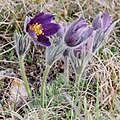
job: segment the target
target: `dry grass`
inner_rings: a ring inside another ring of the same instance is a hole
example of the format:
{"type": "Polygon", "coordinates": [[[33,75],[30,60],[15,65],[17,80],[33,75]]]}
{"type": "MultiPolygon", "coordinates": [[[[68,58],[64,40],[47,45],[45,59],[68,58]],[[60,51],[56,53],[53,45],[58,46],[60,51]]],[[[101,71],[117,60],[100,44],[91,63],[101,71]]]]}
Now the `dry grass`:
{"type": "MultiPolygon", "coordinates": [[[[17,66],[17,61],[16,54],[13,54],[15,58],[8,57],[10,52],[13,52],[14,46],[13,34],[14,30],[18,28],[23,30],[23,26],[24,20],[26,15],[33,15],[41,10],[55,14],[56,14],[55,20],[56,22],[63,21],[72,21],[81,15],[86,18],[92,21],[93,17],[99,13],[100,11],[104,12],[105,11],[109,13],[111,17],[111,21],[115,20],[120,19],[120,0],[64,0],[1,0],[0,3],[0,70],[6,69],[6,64],[11,68],[17,66]],[[6,63],[10,63],[10,67],[8,64],[6,63]]],[[[82,87],[80,90],[81,95],[79,99],[81,100],[81,105],[78,106],[78,109],[83,112],[83,114],[87,113],[86,120],[94,120],[96,115],[98,111],[95,110],[96,102],[96,85],[97,87],[96,81],[98,81],[99,94],[98,95],[98,103],[99,113],[101,117],[101,120],[120,120],[120,63],[120,21],[116,26],[109,39],[109,41],[106,46],[103,47],[98,54],[94,57],[86,71],[90,75],[86,77],[87,85],[82,87]]],[[[27,119],[28,120],[39,120],[39,118],[41,111],[46,115],[48,115],[48,119],[53,119],[52,116],[56,116],[56,114],[51,106],[43,110],[31,108],[26,100],[22,107],[27,106],[31,111],[25,111],[24,115],[18,110],[14,110],[11,106],[5,107],[0,104],[0,115],[4,120],[8,120],[7,118],[11,118],[9,120],[14,120],[17,118],[21,120],[27,119]]],[[[58,113],[59,118],[64,115],[64,109],[68,107],[67,105],[63,107],[64,103],[60,102],[57,106],[53,106],[54,108],[63,110],[60,114],[58,113]]],[[[39,48],[37,51],[40,52],[39,48]]],[[[66,118],[61,118],[63,120],[66,118]]],[[[72,110],[71,112],[70,114],[72,114],[72,110]]]]}

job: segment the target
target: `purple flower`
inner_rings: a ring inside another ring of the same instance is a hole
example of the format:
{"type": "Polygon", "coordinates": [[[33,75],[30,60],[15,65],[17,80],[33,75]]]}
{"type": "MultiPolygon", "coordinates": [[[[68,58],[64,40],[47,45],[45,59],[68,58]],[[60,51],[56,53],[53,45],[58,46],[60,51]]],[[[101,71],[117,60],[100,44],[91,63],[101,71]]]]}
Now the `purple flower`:
{"type": "Polygon", "coordinates": [[[25,20],[24,27],[25,32],[29,32],[28,33],[33,40],[35,42],[44,46],[50,46],[51,44],[49,39],[48,36],[52,36],[53,35],[57,32],[59,31],[60,27],[59,25],[55,23],[51,23],[52,18],[53,20],[54,15],[50,14],[46,14],[43,12],[37,14],[33,17],[35,18],[29,19],[31,18],[27,16],[25,20]]]}
{"type": "Polygon", "coordinates": [[[92,33],[94,29],[93,28],[89,28],[87,27],[88,23],[86,19],[85,21],[82,17],[80,18],[71,24],[67,31],[66,32],[65,37],[64,35],[64,40],[65,42],[68,47],[74,47],[78,46],[83,42],[87,40],[87,39],[92,33]]]}
{"type": "Polygon", "coordinates": [[[109,28],[110,24],[110,17],[108,13],[103,13],[101,14],[102,13],[99,14],[93,19],[92,26],[94,29],[94,30],[101,29],[99,28],[107,30],[109,28]]]}
{"type": "MultiPolygon", "coordinates": [[[[75,44],[73,45],[78,45],[78,44],[80,45],[73,50],[74,51],[74,55],[77,57],[82,58],[80,57],[84,52],[84,56],[86,53],[86,55],[90,52],[94,52],[97,48],[98,47],[102,45],[100,44],[102,44],[104,40],[105,34],[109,29],[110,25],[110,17],[107,13],[103,13],[98,15],[93,19],[92,26],[92,28],[88,28],[87,26],[84,26],[79,29],[81,29],[81,33],[78,34],[80,35],[79,38],[78,42],[74,42],[75,44]],[[87,42],[82,42],[85,41],[87,42]]],[[[81,23],[81,19],[79,23],[80,25],[81,23]]],[[[86,21],[82,22],[82,25],[84,22],[86,21]]]]}
{"type": "Polygon", "coordinates": [[[109,35],[115,26],[118,21],[114,21],[113,23],[110,23],[110,17],[108,13],[101,13],[99,14],[93,19],[92,26],[94,29],[94,34],[91,40],[89,41],[93,41],[91,43],[93,42],[93,46],[92,51],[96,53],[103,45],[108,38],[109,35]]]}

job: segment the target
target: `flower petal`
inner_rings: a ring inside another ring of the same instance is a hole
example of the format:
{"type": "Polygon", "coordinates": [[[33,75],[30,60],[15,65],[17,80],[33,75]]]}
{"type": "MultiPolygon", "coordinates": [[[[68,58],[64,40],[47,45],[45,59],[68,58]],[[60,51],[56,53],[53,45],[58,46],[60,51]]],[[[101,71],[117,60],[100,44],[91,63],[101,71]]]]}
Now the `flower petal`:
{"type": "Polygon", "coordinates": [[[108,13],[104,13],[100,16],[102,17],[101,20],[101,24],[102,26],[100,27],[107,29],[110,25],[110,17],[108,13]]]}
{"type": "Polygon", "coordinates": [[[88,23],[87,20],[82,20],[84,19],[80,17],[80,18],[71,24],[68,30],[68,32],[69,34],[74,32],[81,28],[82,27],[87,27],[88,23]]]}
{"type": "Polygon", "coordinates": [[[34,31],[32,30],[28,30],[28,32],[29,36],[34,40],[32,41],[35,41],[36,43],[37,37],[34,31]]]}
{"type": "Polygon", "coordinates": [[[93,28],[89,28],[83,32],[79,39],[76,43],[75,45],[77,46],[86,41],[92,34],[92,32],[95,30],[93,28]]]}
{"type": "Polygon", "coordinates": [[[39,12],[41,13],[36,14],[32,20],[31,18],[30,24],[34,24],[38,22],[41,18],[43,16],[44,16],[45,13],[43,12],[39,12]]]}
{"type": "Polygon", "coordinates": [[[34,16],[34,20],[37,19],[38,19],[44,15],[45,13],[43,11],[39,13],[34,16]]]}
{"type": "Polygon", "coordinates": [[[42,25],[43,29],[43,32],[45,36],[49,36],[53,35],[57,32],[59,31],[60,27],[58,24],[52,23],[49,23],[42,25]]]}
{"type": "Polygon", "coordinates": [[[66,46],[73,47],[74,47],[76,43],[76,41],[77,43],[82,34],[87,28],[85,27],[83,27],[79,29],[73,34],[72,33],[70,37],[70,35],[66,35],[64,39],[66,44],[68,45],[66,46]]]}
{"type": "Polygon", "coordinates": [[[100,20],[101,14],[98,15],[93,19],[92,26],[95,30],[101,28],[101,18],[100,20]]]}
{"type": "Polygon", "coordinates": [[[53,20],[54,15],[50,14],[45,14],[41,13],[37,15],[37,18],[36,15],[33,19],[33,23],[36,24],[34,23],[45,24],[51,22],[52,18],[53,20]]]}
{"type": "Polygon", "coordinates": [[[88,22],[89,21],[85,20],[82,19],[80,17],[74,25],[74,29],[72,30],[76,31],[80,28],[83,27],[87,27],[88,23],[88,22]]]}
{"type": "Polygon", "coordinates": [[[82,19],[84,18],[79,18],[79,19],[72,23],[68,29],[65,35],[64,39],[67,44],[71,44],[72,46],[73,42],[76,42],[78,38],[87,26],[88,24],[89,23],[85,20],[82,19]]]}
{"type": "Polygon", "coordinates": [[[49,40],[49,38],[47,38],[47,37],[43,35],[39,35],[37,41],[37,43],[42,45],[45,46],[50,46],[51,44],[49,40]]]}

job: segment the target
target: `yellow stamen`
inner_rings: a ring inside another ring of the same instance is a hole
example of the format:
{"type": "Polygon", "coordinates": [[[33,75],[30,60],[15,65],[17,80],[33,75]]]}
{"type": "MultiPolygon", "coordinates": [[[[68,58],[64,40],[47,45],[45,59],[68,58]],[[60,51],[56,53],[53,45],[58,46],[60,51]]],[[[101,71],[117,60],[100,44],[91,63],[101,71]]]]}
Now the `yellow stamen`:
{"type": "Polygon", "coordinates": [[[30,25],[30,30],[33,30],[36,34],[37,35],[43,34],[43,32],[42,25],[37,23],[35,24],[30,25]]]}

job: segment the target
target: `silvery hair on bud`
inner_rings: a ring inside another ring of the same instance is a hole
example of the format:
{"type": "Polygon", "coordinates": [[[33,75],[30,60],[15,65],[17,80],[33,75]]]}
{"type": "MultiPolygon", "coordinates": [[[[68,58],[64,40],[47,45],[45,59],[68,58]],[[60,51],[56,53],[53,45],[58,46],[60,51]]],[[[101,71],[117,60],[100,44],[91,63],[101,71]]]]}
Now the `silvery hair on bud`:
{"type": "Polygon", "coordinates": [[[30,39],[28,35],[29,34],[25,34],[25,35],[22,33],[15,32],[14,34],[14,38],[15,42],[16,50],[18,57],[22,55],[23,56],[25,56],[25,54],[29,47],[30,43],[30,39]]]}

